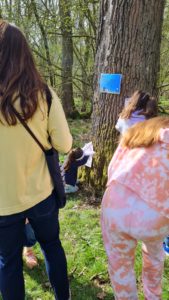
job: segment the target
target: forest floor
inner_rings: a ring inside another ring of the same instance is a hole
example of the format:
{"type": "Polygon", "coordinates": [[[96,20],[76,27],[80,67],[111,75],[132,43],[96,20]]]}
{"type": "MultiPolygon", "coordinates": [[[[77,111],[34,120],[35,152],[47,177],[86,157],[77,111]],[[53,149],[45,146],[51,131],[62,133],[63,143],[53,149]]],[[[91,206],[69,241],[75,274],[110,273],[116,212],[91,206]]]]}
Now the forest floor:
{"type": "MultiPolygon", "coordinates": [[[[105,252],[103,246],[100,227],[100,203],[95,204],[91,196],[89,191],[84,188],[76,194],[68,197],[67,205],[64,209],[60,210],[60,216],[61,238],[66,254],[68,262],[68,267],[70,284],[72,295],[72,300],[95,300],[99,299],[108,300],[113,300],[113,293],[110,284],[107,268],[107,262],[105,252]]],[[[39,262],[39,266],[32,270],[28,269],[24,263],[24,270],[26,290],[26,300],[50,300],[54,299],[52,291],[45,272],[44,261],[39,247],[36,243],[35,249],[39,262]]],[[[69,122],[74,139],[74,146],[81,146],[90,141],[89,135],[90,131],[90,120],[77,120],[69,122]]],[[[139,243],[136,253],[135,268],[137,278],[137,282],[139,294],[139,300],[144,299],[142,291],[141,274],[142,261],[141,260],[141,248],[139,243]]],[[[169,258],[166,258],[165,263],[165,270],[163,278],[163,300],[169,300],[169,258]]]]}

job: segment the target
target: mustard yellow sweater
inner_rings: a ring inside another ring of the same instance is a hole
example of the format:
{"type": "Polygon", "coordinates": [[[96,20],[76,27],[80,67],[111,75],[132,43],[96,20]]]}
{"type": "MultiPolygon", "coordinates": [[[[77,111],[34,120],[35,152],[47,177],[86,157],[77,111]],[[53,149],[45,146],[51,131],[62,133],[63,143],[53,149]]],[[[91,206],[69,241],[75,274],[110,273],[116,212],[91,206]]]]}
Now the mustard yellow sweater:
{"type": "MultiPolygon", "coordinates": [[[[44,154],[37,144],[23,126],[19,123],[15,126],[9,126],[0,123],[0,216],[5,215],[9,215],[20,212],[32,207],[43,200],[51,194],[53,187],[45,159],[44,154]]],[[[48,131],[51,138],[53,147],[60,152],[66,153],[71,149],[72,143],[72,138],[60,101],[54,91],[52,89],[52,102],[49,115],[48,115],[46,102],[39,95],[39,106],[33,117],[28,122],[28,124],[36,136],[46,149],[52,148],[51,147],[48,141],[48,131]]],[[[15,107],[19,110],[19,100],[15,107]]]]}

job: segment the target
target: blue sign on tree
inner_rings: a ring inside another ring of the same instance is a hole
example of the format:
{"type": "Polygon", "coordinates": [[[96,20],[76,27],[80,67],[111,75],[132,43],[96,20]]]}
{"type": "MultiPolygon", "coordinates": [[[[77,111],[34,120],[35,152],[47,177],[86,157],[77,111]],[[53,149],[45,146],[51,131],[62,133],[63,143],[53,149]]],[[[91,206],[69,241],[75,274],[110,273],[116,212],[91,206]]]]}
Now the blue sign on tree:
{"type": "Polygon", "coordinates": [[[105,93],[120,94],[120,90],[121,84],[122,74],[111,74],[101,73],[100,80],[100,92],[105,93]]]}

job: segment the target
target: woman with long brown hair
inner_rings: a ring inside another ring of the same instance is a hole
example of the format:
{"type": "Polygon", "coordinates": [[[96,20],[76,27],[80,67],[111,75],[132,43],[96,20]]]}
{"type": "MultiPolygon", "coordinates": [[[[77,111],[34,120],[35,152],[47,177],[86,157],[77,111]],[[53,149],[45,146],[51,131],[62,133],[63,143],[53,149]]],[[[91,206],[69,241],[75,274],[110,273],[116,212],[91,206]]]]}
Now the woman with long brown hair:
{"type": "Polygon", "coordinates": [[[40,245],[45,258],[47,272],[55,295],[55,299],[60,300],[66,300],[70,299],[67,271],[66,258],[59,237],[59,226],[57,202],[53,191],[54,187],[49,172],[44,154],[38,145],[18,120],[14,111],[17,111],[22,119],[29,127],[41,143],[45,149],[50,149],[52,145],[57,150],[66,153],[70,150],[72,143],[72,139],[64,113],[58,97],[52,89],[49,89],[37,70],[30,50],[27,42],[21,31],[16,27],[1,19],[0,24],[0,138],[0,244],[0,289],[3,300],[25,300],[25,292],[22,265],[22,255],[24,236],[24,225],[27,217],[34,230],[36,238],[40,245]],[[51,103],[50,108],[47,101],[50,97],[51,103]],[[50,136],[51,144],[49,142],[48,136],[50,136]]]}
{"type": "Polygon", "coordinates": [[[107,186],[102,203],[102,216],[101,220],[103,237],[104,243],[108,258],[109,269],[109,273],[116,300],[127,299],[134,300],[138,299],[134,269],[134,261],[135,251],[138,241],[142,241],[143,270],[142,275],[145,299],[160,300],[162,295],[161,283],[162,279],[164,259],[164,253],[162,247],[163,240],[169,231],[169,117],[155,117],[155,118],[138,123],[130,128],[123,136],[117,149],[110,163],[108,170],[108,181],[107,186]]]}

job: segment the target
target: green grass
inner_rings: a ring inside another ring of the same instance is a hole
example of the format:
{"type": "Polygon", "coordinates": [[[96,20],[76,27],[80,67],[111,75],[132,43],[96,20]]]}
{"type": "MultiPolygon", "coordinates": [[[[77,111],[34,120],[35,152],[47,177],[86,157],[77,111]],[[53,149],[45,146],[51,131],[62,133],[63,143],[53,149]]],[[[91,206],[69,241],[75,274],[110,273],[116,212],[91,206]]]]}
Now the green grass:
{"type": "MultiPolygon", "coordinates": [[[[102,241],[100,226],[100,207],[96,207],[89,205],[83,197],[83,194],[79,192],[75,197],[69,197],[67,207],[60,211],[61,237],[68,261],[69,277],[73,300],[94,300],[98,299],[111,300],[113,299],[113,294],[110,285],[107,269],[107,261],[102,241]]],[[[39,266],[31,271],[25,267],[24,268],[26,283],[26,290],[27,300],[52,300],[53,296],[46,274],[42,255],[40,252],[38,244],[36,247],[36,251],[39,262],[39,266]]],[[[137,281],[139,292],[139,298],[140,300],[144,299],[142,292],[141,273],[141,248],[139,243],[137,248],[136,255],[135,269],[137,276],[137,281]]],[[[166,259],[165,266],[165,271],[163,281],[164,285],[163,292],[163,300],[169,300],[169,259],[166,259]]]]}
{"type": "MultiPolygon", "coordinates": [[[[60,211],[61,237],[68,261],[69,276],[72,294],[72,299],[77,300],[87,300],[100,299],[96,296],[106,296],[102,299],[108,300],[112,299],[112,294],[109,282],[105,252],[103,248],[99,221],[100,215],[100,208],[90,206],[86,203],[80,200],[78,195],[74,198],[70,197],[66,208],[60,211]]],[[[46,276],[42,254],[40,253],[39,246],[36,244],[36,253],[38,258],[39,264],[37,268],[30,270],[25,267],[24,268],[26,283],[26,290],[27,300],[38,300],[42,299],[46,300],[53,299],[53,295],[46,276]]]]}
{"type": "Polygon", "coordinates": [[[90,141],[90,134],[89,134],[91,130],[91,123],[90,119],[84,119],[86,120],[80,119],[78,120],[70,120],[68,121],[71,128],[71,132],[73,137],[73,147],[80,147],[85,145],[83,144],[90,141]]]}
{"type": "MultiPolygon", "coordinates": [[[[91,130],[91,123],[90,119],[84,119],[86,120],[80,119],[74,119],[76,120],[69,119],[68,122],[71,129],[71,133],[73,138],[73,148],[79,147],[83,147],[85,143],[90,142],[90,134],[89,134],[91,130]]],[[[66,156],[64,155],[60,155],[60,161],[63,162],[66,156]]]]}

